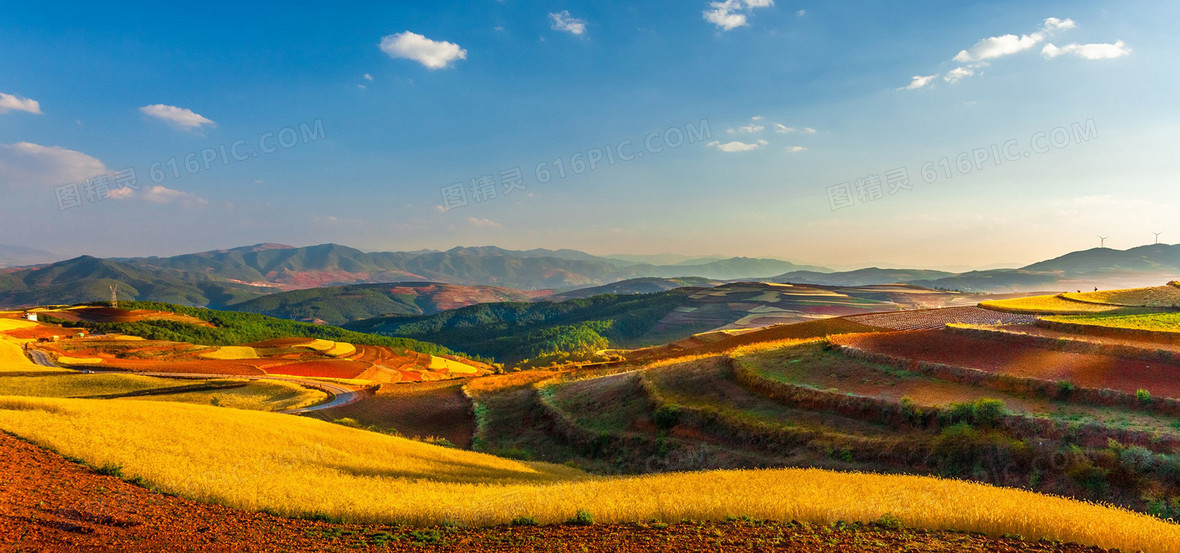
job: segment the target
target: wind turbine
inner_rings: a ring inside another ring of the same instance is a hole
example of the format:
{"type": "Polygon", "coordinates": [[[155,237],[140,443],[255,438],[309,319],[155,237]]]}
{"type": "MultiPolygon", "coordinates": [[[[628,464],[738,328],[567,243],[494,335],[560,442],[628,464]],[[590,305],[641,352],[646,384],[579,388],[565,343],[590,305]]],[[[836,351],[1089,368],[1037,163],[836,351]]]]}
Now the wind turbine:
{"type": "Polygon", "coordinates": [[[1156,232],[1152,233],[1155,235],[1155,244],[1159,245],[1159,238],[1160,234],[1163,234],[1160,232],[1156,232]]]}
{"type": "Polygon", "coordinates": [[[1100,248],[1105,248],[1105,244],[1104,246],[1105,240],[1110,237],[1106,237],[1099,235],[1100,241],[1100,248]]]}

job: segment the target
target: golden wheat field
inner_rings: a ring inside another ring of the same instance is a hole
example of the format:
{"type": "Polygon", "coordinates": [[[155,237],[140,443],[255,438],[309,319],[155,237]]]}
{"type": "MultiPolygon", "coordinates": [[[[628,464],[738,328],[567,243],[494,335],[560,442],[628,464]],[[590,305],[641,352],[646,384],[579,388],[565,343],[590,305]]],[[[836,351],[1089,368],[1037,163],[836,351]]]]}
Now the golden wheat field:
{"type": "Polygon", "coordinates": [[[307,388],[294,383],[270,380],[249,381],[245,386],[235,388],[177,393],[164,395],[129,398],[139,401],[162,401],[206,405],[214,404],[227,408],[264,411],[280,411],[303,408],[320,403],[328,399],[328,394],[320,390],[307,388]]]}
{"type": "Polygon", "coordinates": [[[635,477],[596,477],[562,466],[520,462],[472,452],[456,450],[285,415],[170,403],[0,397],[0,428],[96,466],[120,465],[125,476],[138,476],[162,490],[246,509],[266,509],[290,515],[321,513],[353,521],[399,521],[423,526],[448,521],[475,526],[507,523],[517,516],[531,516],[543,524],[565,521],[584,508],[600,522],[710,520],[736,516],[830,524],[836,521],[873,521],[889,513],[911,527],[973,531],[994,535],[1013,532],[1034,540],[1042,537],[1131,550],[1180,551],[1180,527],[1153,518],[1117,509],[1022,491],[926,477],[872,475],[805,469],[680,473],[635,477]]]}
{"type": "Polygon", "coordinates": [[[1090,292],[1074,293],[1066,293],[1061,295],[1066,299],[1076,301],[1134,307],[1171,307],[1180,305],[1180,287],[1172,284],[1162,286],[1142,288],[1106,290],[1090,292]]]}
{"type": "Polygon", "coordinates": [[[1034,296],[1001,300],[982,301],[979,306],[984,308],[1011,313],[1049,314],[1085,314],[1112,311],[1119,307],[1066,299],[1064,294],[1054,295],[1034,296]]]}
{"type": "Polygon", "coordinates": [[[7,376],[0,378],[0,395],[44,397],[77,397],[125,393],[190,384],[189,382],[144,376],[116,374],[55,374],[42,376],[7,376]]]}
{"type": "MultiPolygon", "coordinates": [[[[65,369],[46,367],[34,364],[24,355],[20,345],[21,341],[0,335],[0,374],[18,372],[22,373],[37,372],[51,373],[56,372],[66,372],[65,369]]],[[[4,330],[4,325],[10,322],[25,322],[6,319],[0,319],[0,331],[4,330]]],[[[10,327],[7,329],[20,328],[18,327],[10,327]]]]}

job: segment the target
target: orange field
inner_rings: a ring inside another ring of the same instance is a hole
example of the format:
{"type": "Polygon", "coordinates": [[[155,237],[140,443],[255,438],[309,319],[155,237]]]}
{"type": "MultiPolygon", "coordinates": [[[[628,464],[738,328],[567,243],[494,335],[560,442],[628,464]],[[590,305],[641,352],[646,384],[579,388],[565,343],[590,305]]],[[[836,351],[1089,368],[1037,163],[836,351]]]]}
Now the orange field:
{"type": "Polygon", "coordinates": [[[1083,388],[1110,389],[1131,393],[1141,389],[1147,390],[1154,396],[1180,398],[1180,365],[1118,358],[1110,356],[1064,352],[1004,341],[972,338],[943,330],[931,330],[840,336],[832,337],[834,343],[852,346],[870,352],[920,361],[950,365],[1015,376],[1057,381],[1065,380],[1083,388]]]}

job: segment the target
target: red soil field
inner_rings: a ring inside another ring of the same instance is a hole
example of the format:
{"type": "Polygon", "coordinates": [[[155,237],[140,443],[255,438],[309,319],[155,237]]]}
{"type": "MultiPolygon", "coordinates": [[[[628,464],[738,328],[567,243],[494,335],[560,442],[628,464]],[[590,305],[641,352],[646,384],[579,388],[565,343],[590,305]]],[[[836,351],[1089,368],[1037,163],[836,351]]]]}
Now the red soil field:
{"type": "Polygon", "coordinates": [[[1144,388],[1154,396],[1180,398],[1180,365],[1123,359],[1109,356],[1061,352],[1002,341],[967,337],[943,330],[901,332],[836,336],[831,339],[835,343],[856,347],[871,352],[920,361],[958,366],[996,373],[1050,380],[1067,380],[1080,387],[1099,389],[1105,388],[1131,393],[1144,388]]]}
{"type": "Polygon", "coordinates": [[[107,369],[118,369],[139,372],[158,372],[230,375],[262,375],[267,373],[261,369],[246,363],[231,361],[212,360],[206,361],[168,361],[133,359],[105,359],[100,368],[107,369]]]}
{"type": "Polygon", "coordinates": [[[82,329],[73,329],[44,325],[39,325],[35,327],[20,329],[15,329],[3,332],[3,334],[19,339],[37,340],[42,338],[46,339],[50,339],[55,336],[62,338],[69,336],[76,336],[79,332],[87,332],[82,329]]]}
{"type": "Polygon", "coordinates": [[[124,323],[148,320],[169,320],[212,328],[210,323],[193,317],[166,312],[143,310],[126,310],[107,307],[92,307],[86,308],[51,312],[46,314],[59,319],[73,322],[124,323]]]}
{"type": "Polygon", "coordinates": [[[282,348],[295,347],[311,343],[314,339],[299,337],[290,337],[288,338],[279,338],[245,345],[257,348],[282,348]]]}
{"type": "Polygon", "coordinates": [[[347,360],[319,360],[287,364],[272,368],[268,373],[296,376],[348,379],[356,378],[371,367],[370,363],[347,360]]]}

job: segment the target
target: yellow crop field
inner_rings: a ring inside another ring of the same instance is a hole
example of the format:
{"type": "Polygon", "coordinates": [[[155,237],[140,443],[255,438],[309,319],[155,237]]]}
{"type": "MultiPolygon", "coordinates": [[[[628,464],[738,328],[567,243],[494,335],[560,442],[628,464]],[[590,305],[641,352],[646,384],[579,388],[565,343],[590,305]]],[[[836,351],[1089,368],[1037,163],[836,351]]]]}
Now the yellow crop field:
{"type": "Polygon", "coordinates": [[[29,328],[37,326],[37,323],[22,319],[0,318],[0,332],[11,330],[15,330],[29,328]]]}
{"type": "Polygon", "coordinates": [[[56,360],[57,363],[63,365],[94,365],[103,363],[103,359],[99,358],[78,358],[66,356],[58,356],[56,360]]]}
{"type": "Polygon", "coordinates": [[[1114,306],[1097,304],[1067,299],[1060,295],[1035,296],[1002,300],[995,300],[980,302],[979,307],[1010,313],[1050,314],[1085,314],[1112,311],[1119,308],[1114,306]]]}
{"type": "Polygon", "coordinates": [[[432,355],[429,369],[436,370],[440,370],[444,369],[450,373],[465,374],[474,374],[478,372],[476,368],[460,362],[432,355]]]}
{"type": "Polygon", "coordinates": [[[1167,307],[1180,306],[1180,287],[1170,284],[1162,286],[1142,288],[1107,290],[1091,292],[1061,294],[1064,298],[1075,301],[1108,304],[1132,307],[1167,307]]]}
{"type": "Polygon", "coordinates": [[[19,343],[25,342],[9,338],[4,336],[0,336],[0,374],[15,372],[25,373],[34,372],[57,373],[66,372],[66,369],[36,365],[26,357],[19,343]]]}
{"type": "Polygon", "coordinates": [[[172,403],[0,397],[0,428],[94,465],[121,464],[124,475],[141,477],[163,490],[246,509],[268,509],[287,514],[325,514],[353,521],[401,521],[425,526],[448,521],[475,526],[507,523],[517,516],[531,516],[541,523],[562,522],[584,508],[600,522],[706,520],[743,515],[767,519],[829,524],[838,521],[873,521],[889,514],[911,527],[982,532],[991,535],[1012,532],[1033,540],[1044,538],[1149,552],[1180,551],[1180,527],[1145,515],[1019,490],[925,477],[840,473],[814,469],[791,469],[678,473],[631,477],[593,477],[567,467],[515,461],[472,452],[444,448],[299,417],[172,403]]]}
{"type": "Polygon", "coordinates": [[[250,382],[245,386],[236,388],[128,398],[137,401],[161,401],[205,405],[210,405],[215,402],[219,407],[261,411],[280,411],[307,407],[328,400],[328,394],[320,390],[306,388],[297,384],[278,381],[264,380],[250,382]]]}
{"type": "Polygon", "coordinates": [[[143,376],[116,374],[60,374],[41,376],[8,376],[0,377],[0,395],[46,397],[78,397],[126,393],[144,390],[191,384],[191,382],[143,376]]]}
{"type": "Polygon", "coordinates": [[[260,358],[254,348],[246,346],[221,346],[212,351],[203,353],[199,356],[206,359],[223,360],[234,360],[255,359],[260,358]]]}

